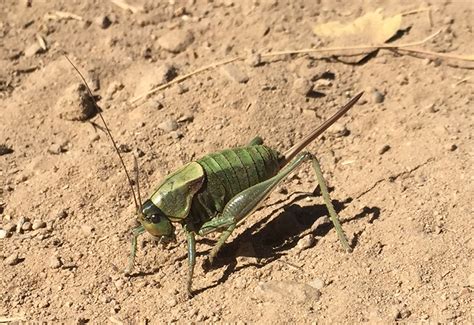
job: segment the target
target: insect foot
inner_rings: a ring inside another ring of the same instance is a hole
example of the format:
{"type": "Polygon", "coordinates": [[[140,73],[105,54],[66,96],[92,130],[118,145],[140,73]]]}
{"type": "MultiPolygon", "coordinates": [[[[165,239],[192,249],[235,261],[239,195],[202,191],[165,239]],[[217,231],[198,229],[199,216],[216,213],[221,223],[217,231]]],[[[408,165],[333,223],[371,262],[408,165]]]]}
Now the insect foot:
{"type": "Polygon", "coordinates": [[[214,265],[214,260],[210,257],[206,257],[203,262],[202,264],[202,268],[204,271],[206,273],[212,270],[214,265]]]}

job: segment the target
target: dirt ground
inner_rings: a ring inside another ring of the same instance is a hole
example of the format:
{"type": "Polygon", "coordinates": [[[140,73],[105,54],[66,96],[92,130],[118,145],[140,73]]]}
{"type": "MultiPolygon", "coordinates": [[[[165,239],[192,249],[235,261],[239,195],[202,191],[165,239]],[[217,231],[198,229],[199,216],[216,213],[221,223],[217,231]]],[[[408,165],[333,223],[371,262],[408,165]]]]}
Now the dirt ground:
{"type": "Polygon", "coordinates": [[[2,1],[0,13],[0,322],[39,321],[73,323],[151,324],[170,323],[344,323],[372,323],[473,324],[472,298],[474,285],[473,237],[473,111],[472,62],[381,50],[357,63],[359,57],[321,54],[258,56],[268,52],[347,45],[313,34],[313,25],[334,20],[349,21],[382,7],[385,15],[405,14],[395,44],[419,41],[440,29],[440,33],[418,48],[452,54],[473,54],[473,5],[471,1],[276,1],[143,1],[137,13],[126,10],[110,1],[2,1]],[[98,117],[92,113],[78,76],[62,54],[69,55],[90,83],[129,168],[133,170],[133,154],[139,157],[141,190],[147,197],[167,174],[190,161],[217,150],[246,144],[256,135],[261,135],[269,146],[285,151],[361,90],[366,91],[358,105],[308,148],[319,157],[336,206],[354,250],[345,254],[331,225],[326,222],[323,200],[315,194],[316,182],[308,164],[277,188],[264,205],[237,229],[208,273],[201,267],[217,236],[199,238],[193,299],[184,299],[187,264],[185,235],[179,231],[177,243],[164,247],[146,235],[140,237],[134,273],[124,276],[130,250],[131,228],[136,225],[135,209],[125,174],[98,117]],[[131,100],[153,87],[208,65],[237,56],[247,59],[204,71],[131,104],[131,100]]]}

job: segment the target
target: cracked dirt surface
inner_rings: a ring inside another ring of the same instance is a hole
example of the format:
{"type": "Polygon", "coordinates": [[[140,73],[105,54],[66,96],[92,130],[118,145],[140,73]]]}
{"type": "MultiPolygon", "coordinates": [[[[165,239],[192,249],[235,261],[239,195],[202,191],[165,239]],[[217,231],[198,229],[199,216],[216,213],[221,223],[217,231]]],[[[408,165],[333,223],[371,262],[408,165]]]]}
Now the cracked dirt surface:
{"type": "MultiPolygon", "coordinates": [[[[248,53],[330,46],[332,42],[317,38],[310,30],[315,23],[337,20],[350,20],[381,7],[387,15],[405,12],[429,5],[410,1],[367,1],[345,4],[333,1],[170,1],[163,2],[143,1],[145,11],[132,14],[109,2],[30,1],[4,1],[0,7],[0,222],[0,319],[73,323],[280,323],[469,323],[473,322],[472,293],[474,284],[473,243],[473,142],[472,71],[459,62],[422,58],[380,51],[360,65],[315,55],[270,57],[255,65],[257,57],[248,53]],[[134,274],[124,276],[130,245],[130,229],[135,225],[134,208],[124,173],[97,117],[90,118],[85,110],[77,122],[64,118],[66,109],[78,109],[69,91],[80,79],[61,54],[67,53],[89,80],[129,167],[133,165],[133,154],[139,156],[141,188],[148,196],[164,176],[185,163],[218,149],[245,144],[258,133],[269,145],[284,151],[307,134],[358,91],[366,90],[363,100],[309,148],[320,160],[344,228],[355,250],[344,254],[333,228],[325,220],[326,212],[321,197],[311,195],[317,185],[309,165],[299,170],[273,192],[263,207],[246,220],[233,235],[209,273],[202,270],[202,262],[215,241],[215,236],[198,239],[198,265],[194,280],[195,296],[189,300],[182,299],[187,271],[185,238],[180,232],[177,243],[162,247],[149,237],[141,236],[134,274]],[[237,55],[250,55],[247,61],[233,63],[232,68],[206,70],[133,106],[128,101],[153,85],[237,55]],[[84,19],[45,19],[55,11],[74,13],[84,19]],[[303,94],[305,85],[301,78],[315,87],[309,95],[303,94]],[[46,51],[37,45],[39,39],[46,40],[46,51]]],[[[405,16],[402,42],[418,41],[440,29],[441,33],[423,46],[428,50],[472,54],[473,5],[466,1],[433,1],[430,20],[425,12],[405,16]]]]}

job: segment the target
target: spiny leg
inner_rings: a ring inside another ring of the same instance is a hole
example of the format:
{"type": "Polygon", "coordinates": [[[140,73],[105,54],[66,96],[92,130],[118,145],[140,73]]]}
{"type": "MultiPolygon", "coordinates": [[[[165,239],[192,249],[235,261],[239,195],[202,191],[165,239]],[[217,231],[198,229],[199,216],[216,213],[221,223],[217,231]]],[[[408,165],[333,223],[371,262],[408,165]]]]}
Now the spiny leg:
{"type": "Polygon", "coordinates": [[[127,269],[125,270],[125,274],[130,274],[132,271],[134,264],[134,260],[136,255],[137,243],[137,237],[143,233],[145,232],[145,228],[141,225],[132,229],[131,252],[129,257],[129,261],[127,269]]]}
{"type": "Polygon", "coordinates": [[[352,252],[352,248],[348,244],[347,238],[343,230],[338,216],[335,210],[330,197],[328,189],[325,182],[319,162],[315,156],[311,155],[312,165],[315,172],[317,180],[319,184],[323,198],[329,213],[330,219],[332,222],[344,249],[348,252],[352,252]]]}
{"type": "Polygon", "coordinates": [[[209,265],[212,265],[216,256],[221,248],[232,233],[238,224],[234,223],[233,223],[226,229],[222,232],[217,242],[212,249],[209,255],[208,260],[209,265]]]}

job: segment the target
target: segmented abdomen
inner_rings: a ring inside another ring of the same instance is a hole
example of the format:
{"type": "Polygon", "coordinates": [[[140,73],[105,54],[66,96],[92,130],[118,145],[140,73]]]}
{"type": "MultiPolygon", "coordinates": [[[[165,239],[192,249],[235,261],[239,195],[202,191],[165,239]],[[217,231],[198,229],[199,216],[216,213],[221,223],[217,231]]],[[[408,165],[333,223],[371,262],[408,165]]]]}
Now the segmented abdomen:
{"type": "Polygon", "coordinates": [[[195,223],[201,223],[210,219],[223,210],[226,203],[234,196],[243,190],[272,177],[279,171],[279,153],[271,149],[264,145],[255,145],[240,148],[228,149],[206,156],[196,161],[204,168],[206,180],[200,191],[194,196],[192,206],[190,218],[195,219],[195,223]]]}

